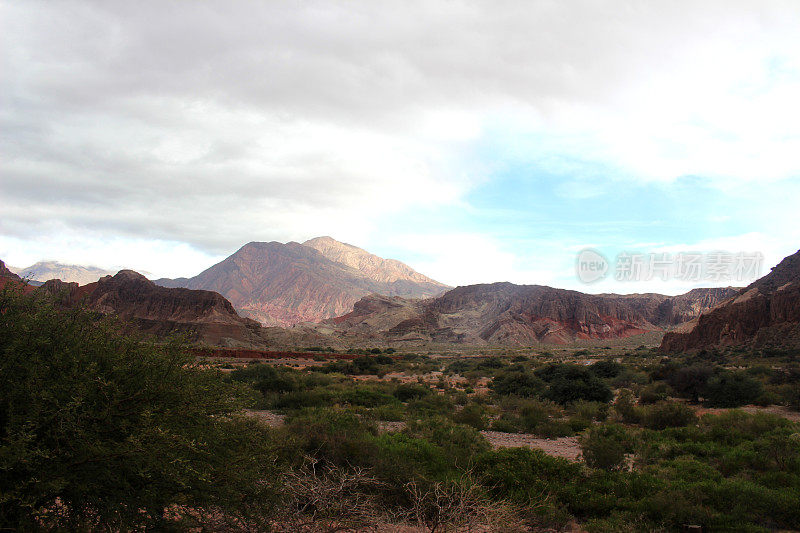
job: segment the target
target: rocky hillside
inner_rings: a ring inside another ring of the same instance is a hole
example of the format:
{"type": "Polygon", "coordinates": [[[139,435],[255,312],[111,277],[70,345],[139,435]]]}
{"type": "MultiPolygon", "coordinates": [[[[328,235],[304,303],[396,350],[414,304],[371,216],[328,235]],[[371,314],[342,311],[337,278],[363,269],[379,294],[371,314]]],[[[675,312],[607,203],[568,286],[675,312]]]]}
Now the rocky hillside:
{"type": "Polygon", "coordinates": [[[73,265],[65,264],[53,261],[42,261],[25,268],[18,268],[12,269],[15,273],[28,279],[39,282],[44,282],[51,279],[58,279],[67,282],[76,282],[80,285],[82,285],[94,282],[107,275],[112,275],[113,272],[90,266],[73,265]]]}
{"type": "Polygon", "coordinates": [[[732,287],[722,288],[698,288],[677,296],[670,296],[652,293],[623,295],[609,294],[603,294],[602,296],[632,308],[642,315],[649,322],[667,328],[687,322],[699,316],[702,312],[711,309],[738,294],[740,289],[732,287]]]}
{"type": "Polygon", "coordinates": [[[744,289],[734,298],[713,310],[700,316],[692,327],[683,331],[666,334],[660,347],[663,351],[678,352],[733,345],[754,347],[767,346],[800,347],[800,250],[780,262],[771,272],[744,289]]]}
{"type": "Polygon", "coordinates": [[[4,262],[0,260],[0,290],[4,289],[7,286],[21,290],[26,293],[33,291],[34,287],[26,283],[16,274],[7,268],[4,262]]]}
{"type": "Polygon", "coordinates": [[[387,341],[443,342],[447,343],[529,345],[540,343],[562,344],[577,340],[622,338],[650,331],[658,331],[686,318],[691,318],[717,304],[736,291],[732,289],[698,289],[686,294],[673,297],[661,295],[594,295],[537,285],[524,286],[507,283],[497,283],[458,287],[435,299],[416,301],[371,295],[356,303],[351,313],[326,321],[327,333],[345,338],[364,337],[387,341]]]}
{"type": "Polygon", "coordinates": [[[82,286],[57,280],[50,280],[36,290],[47,292],[57,296],[68,306],[81,301],[89,308],[105,314],[114,315],[141,332],[161,336],[177,333],[188,333],[195,340],[217,345],[238,346],[259,346],[264,343],[260,335],[260,326],[254,321],[238,316],[230,302],[215,292],[177,288],[165,288],[156,285],[140,274],[129,270],[123,270],[113,276],[106,276],[95,282],[82,286]]]}
{"type": "Polygon", "coordinates": [[[441,294],[447,287],[416,272],[399,261],[383,259],[358,248],[334,240],[329,237],[321,237],[304,243],[250,242],[229,257],[194,277],[174,280],[165,279],[155,280],[158,285],[217,291],[228,299],[240,313],[256,320],[264,325],[289,326],[302,322],[317,321],[347,313],[360,298],[373,293],[384,295],[422,298],[441,294]]]}

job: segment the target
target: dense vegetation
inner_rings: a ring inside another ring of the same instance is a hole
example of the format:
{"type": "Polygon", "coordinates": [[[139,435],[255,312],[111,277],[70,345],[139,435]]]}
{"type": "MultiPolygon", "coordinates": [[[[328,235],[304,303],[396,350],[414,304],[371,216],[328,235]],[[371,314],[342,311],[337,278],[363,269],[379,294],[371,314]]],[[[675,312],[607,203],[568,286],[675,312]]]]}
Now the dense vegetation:
{"type": "Polygon", "coordinates": [[[433,532],[483,526],[514,531],[562,527],[573,519],[590,531],[678,530],[685,524],[700,524],[712,530],[800,529],[800,426],[776,415],[731,409],[749,403],[796,407],[800,376],[797,353],[711,353],[665,358],[646,349],[612,356],[584,351],[576,353],[439,358],[366,349],[353,361],[315,361],[305,368],[252,364],[199,364],[188,357],[179,341],[158,344],[123,337],[112,324],[80,309],[64,311],[43,300],[27,298],[5,291],[0,300],[0,529],[181,529],[307,531],[343,530],[401,522],[433,532]],[[532,434],[543,438],[576,436],[584,459],[572,461],[529,448],[493,449],[482,430],[532,434]],[[285,423],[272,428],[245,414],[244,407],[283,414],[285,423]],[[700,406],[721,409],[715,414],[697,413],[700,406]]]}

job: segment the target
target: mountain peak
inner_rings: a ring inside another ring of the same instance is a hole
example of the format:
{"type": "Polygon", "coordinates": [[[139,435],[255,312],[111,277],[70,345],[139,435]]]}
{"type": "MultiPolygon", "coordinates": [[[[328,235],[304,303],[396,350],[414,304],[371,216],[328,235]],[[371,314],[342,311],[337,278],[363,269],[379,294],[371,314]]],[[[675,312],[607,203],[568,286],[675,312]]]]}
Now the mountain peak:
{"type": "Polygon", "coordinates": [[[303,245],[317,250],[328,259],[355,269],[373,281],[381,283],[392,283],[403,282],[426,283],[438,286],[443,290],[449,287],[421,274],[402,262],[392,259],[384,259],[356,246],[338,241],[329,236],[323,236],[304,241],[303,245]]]}
{"type": "Polygon", "coordinates": [[[56,261],[49,261],[40,261],[30,266],[23,268],[11,268],[15,273],[31,280],[44,282],[53,279],[59,279],[66,282],[76,282],[83,285],[93,282],[107,275],[113,275],[113,272],[92,266],[66,264],[56,261]]]}
{"type": "Polygon", "coordinates": [[[341,315],[351,310],[354,303],[363,297],[373,293],[389,296],[424,298],[441,294],[448,287],[417,272],[399,261],[382,258],[356,247],[325,236],[311,239],[303,243],[250,242],[224,260],[192,278],[183,280],[158,280],[159,284],[217,291],[230,300],[240,312],[266,325],[289,326],[300,322],[315,321],[341,315]]]}

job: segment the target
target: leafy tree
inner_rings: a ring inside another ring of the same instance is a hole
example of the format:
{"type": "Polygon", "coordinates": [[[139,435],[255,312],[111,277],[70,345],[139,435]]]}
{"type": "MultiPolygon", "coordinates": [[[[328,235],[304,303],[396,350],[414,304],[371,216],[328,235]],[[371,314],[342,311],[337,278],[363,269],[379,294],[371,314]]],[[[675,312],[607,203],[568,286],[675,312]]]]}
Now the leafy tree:
{"type": "Polygon", "coordinates": [[[122,336],[115,325],[79,308],[62,311],[40,297],[25,297],[7,290],[0,292],[0,496],[0,529],[100,529],[123,530],[164,527],[166,509],[179,505],[184,509],[211,510],[222,516],[241,516],[252,505],[267,505],[274,500],[270,483],[263,482],[275,478],[267,434],[253,421],[237,414],[243,406],[236,386],[224,383],[214,371],[200,369],[178,341],[158,346],[122,336]]]}
{"type": "Polygon", "coordinates": [[[525,397],[533,397],[542,393],[545,388],[545,383],[539,378],[527,372],[508,372],[495,377],[490,384],[490,388],[498,395],[513,395],[525,397]]]}
{"type": "Polygon", "coordinates": [[[558,403],[567,404],[580,400],[604,402],[610,401],[613,395],[609,387],[592,372],[585,367],[576,365],[554,364],[539,369],[534,373],[542,379],[548,382],[548,387],[543,396],[558,403]]]}
{"type": "Polygon", "coordinates": [[[622,364],[609,360],[602,360],[590,365],[589,368],[595,375],[601,378],[612,378],[618,376],[623,371],[624,367],[622,364]]]}
{"type": "Polygon", "coordinates": [[[724,372],[709,379],[703,391],[703,395],[708,405],[716,407],[736,407],[755,402],[763,392],[763,387],[761,383],[744,372],[724,372]]]}
{"type": "Polygon", "coordinates": [[[680,395],[684,397],[689,398],[694,402],[698,402],[699,398],[702,394],[708,381],[714,375],[714,369],[708,365],[702,364],[696,364],[691,366],[674,368],[667,374],[666,379],[667,383],[680,395]]]}

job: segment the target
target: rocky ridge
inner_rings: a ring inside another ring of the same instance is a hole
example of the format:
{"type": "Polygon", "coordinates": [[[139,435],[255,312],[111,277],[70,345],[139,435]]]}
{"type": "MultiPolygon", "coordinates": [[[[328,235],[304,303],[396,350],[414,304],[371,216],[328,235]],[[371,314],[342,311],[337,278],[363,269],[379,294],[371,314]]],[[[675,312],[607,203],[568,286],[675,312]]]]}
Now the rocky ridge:
{"type": "Polygon", "coordinates": [[[729,346],[761,347],[765,346],[800,347],[800,251],[794,254],[785,258],[765,276],[740,291],[735,297],[713,310],[698,317],[695,323],[681,331],[667,333],[662,340],[661,351],[680,352],[729,346]]]}

